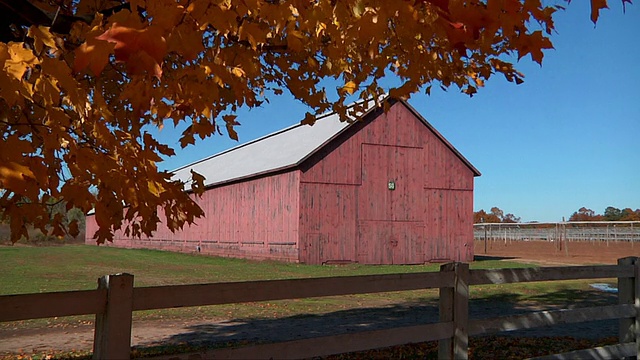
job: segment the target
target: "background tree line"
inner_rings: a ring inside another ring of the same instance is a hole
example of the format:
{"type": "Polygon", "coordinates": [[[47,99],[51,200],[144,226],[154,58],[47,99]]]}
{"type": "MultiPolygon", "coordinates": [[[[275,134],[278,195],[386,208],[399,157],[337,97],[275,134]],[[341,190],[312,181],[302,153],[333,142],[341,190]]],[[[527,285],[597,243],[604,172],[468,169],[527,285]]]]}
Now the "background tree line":
{"type": "MultiPolygon", "coordinates": [[[[574,212],[569,218],[569,222],[578,221],[640,221],[640,209],[633,210],[629,208],[620,209],[610,206],[605,209],[603,214],[597,214],[595,211],[585,207],[581,207],[578,211],[574,212]]],[[[474,212],[474,223],[517,223],[521,222],[521,218],[510,213],[504,214],[504,211],[497,207],[492,207],[488,213],[484,209],[474,212]]]]}
{"type": "Polygon", "coordinates": [[[497,207],[492,207],[488,213],[482,209],[478,211],[474,212],[474,223],[517,223],[521,221],[521,217],[517,217],[511,213],[504,214],[504,211],[497,207]]]}
{"type": "Polygon", "coordinates": [[[570,216],[569,221],[640,221],[640,209],[633,210],[629,208],[620,209],[610,206],[605,209],[603,214],[596,214],[594,210],[584,207],[581,208],[570,216]]]}
{"type": "MultiPolygon", "coordinates": [[[[29,238],[23,237],[18,241],[21,242],[36,244],[64,243],[75,242],[84,242],[85,222],[85,215],[83,211],[74,207],[70,207],[68,203],[62,200],[49,199],[47,203],[48,215],[50,219],[57,219],[60,224],[59,228],[52,226],[48,226],[45,233],[39,228],[32,226],[27,227],[29,238]]],[[[0,214],[0,244],[11,243],[10,238],[11,233],[10,226],[12,219],[8,216],[0,214]]],[[[25,203],[30,200],[24,199],[25,203]]]]}

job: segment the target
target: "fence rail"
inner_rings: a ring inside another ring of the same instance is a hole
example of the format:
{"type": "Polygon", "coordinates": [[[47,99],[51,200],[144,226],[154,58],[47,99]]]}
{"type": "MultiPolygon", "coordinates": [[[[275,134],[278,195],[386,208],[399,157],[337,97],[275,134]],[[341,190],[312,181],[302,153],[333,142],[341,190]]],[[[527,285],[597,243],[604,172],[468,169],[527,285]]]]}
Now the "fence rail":
{"type": "MultiPolygon", "coordinates": [[[[243,358],[298,358],[320,356],[426,341],[439,341],[438,355],[440,359],[468,359],[468,337],[478,335],[545,326],[597,320],[620,319],[620,344],[543,357],[549,359],[637,356],[640,346],[640,261],[635,256],[619,260],[617,265],[557,267],[521,269],[469,270],[468,264],[460,263],[443,264],[439,272],[265,281],[146,287],[133,288],[133,274],[119,274],[100,277],[97,290],[0,296],[0,322],[48,317],[90,314],[96,314],[94,346],[94,359],[125,358],[130,356],[132,311],[142,310],[316,297],[436,288],[440,289],[439,310],[439,322],[415,326],[353,333],[276,343],[207,351],[198,354],[203,357],[220,359],[243,358]],[[537,281],[547,281],[597,278],[618,278],[619,304],[586,308],[543,311],[486,319],[469,319],[469,286],[488,284],[502,284],[537,281]]],[[[163,356],[157,359],[186,359],[195,354],[163,356]]]]}

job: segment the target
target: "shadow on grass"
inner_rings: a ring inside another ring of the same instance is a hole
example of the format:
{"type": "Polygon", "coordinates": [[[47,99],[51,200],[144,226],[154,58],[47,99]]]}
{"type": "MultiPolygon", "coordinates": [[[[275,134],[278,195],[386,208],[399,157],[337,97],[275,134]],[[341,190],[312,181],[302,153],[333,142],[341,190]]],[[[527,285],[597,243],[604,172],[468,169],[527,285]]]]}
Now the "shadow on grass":
{"type": "MultiPolygon", "coordinates": [[[[197,324],[186,327],[183,332],[152,343],[142,344],[138,347],[182,345],[186,344],[194,348],[213,348],[230,346],[230,344],[241,344],[288,341],[301,339],[425,324],[438,322],[438,301],[430,298],[413,302],[373,308],[357,308],[316,315],[305,314],[279,318],[251,318],[235,319],[218,322],[197,324]]],[[[568,289],[537,296],[528,296],[526,302],[517,294],[504,293],[470,300],[470,319],[480,319],[519,314],[535,311],[608,305],[617,303],[617,295],[598,291],[581,291],[568,289]]],[[[538,337],[551,336],[572,336],[577,338],[594,339],[617,335],[617,320],[608,320],[515,331],[507,334],[514,336],[538,337]]]]}

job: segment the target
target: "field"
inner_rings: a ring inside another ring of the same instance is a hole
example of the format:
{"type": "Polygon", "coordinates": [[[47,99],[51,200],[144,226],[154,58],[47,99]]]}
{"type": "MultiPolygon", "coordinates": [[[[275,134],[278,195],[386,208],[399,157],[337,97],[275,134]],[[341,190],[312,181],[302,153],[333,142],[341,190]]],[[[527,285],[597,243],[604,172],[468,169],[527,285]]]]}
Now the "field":
{"type": "MultiPolygon", "coordinates": [[[[223,344],[259,341],[279,341],[311,333],[315,336],[365,329],[399,326],[427,321],[437,315],[437,292],[432,290],[334,297],[139,312],[134,315],[133,340],[137,354],[192,349],[223,344]]],[[[127,272],[134,274],[136,286],[252,280],[436,271],[439,264],[416,266],[365,266],[356,264],[336,266],[314,266],[250,261],[180,254],[149,250],[133,250],[76,245],[49,247],[0,247],[0,295],[7,294],[86,289],[95,288],[97,278],[104,274],[127,272]]],[[[473,287],[471,291],[473,316],[514,313],[532,309],[577,306],[616,301],[613,295],[592,290],[587,280],[473,287]]],[[[92,317],[73,317],[6,323],[0,323],[0,356],[11,358],[20,354],[37,357],[43,354],[82,355],[91,349],[92,317]]],[[[561,252],[551,259],[529,259],[532,250],[521,244],[491,244],[485,256],[482,241],[476,244],[479,261],[472,263],[471,268],[532,267],[536,263],[555,263],[583,261],[582,257],[568,257],[561,252]]],[[[399,351],[406,355],[432,351],[433,343],[388,350],[399,351]]],[[[600,334],[587,327],[579,331],[583,336],[592,333],[591,339],[580,339],[578,346],[592,346],[600,334]]],[[[486,339],[472,339],[477,357],[490,346],[486,339]]],[[[529,344],[536,344],[542,334],[563,335],[543,330],[537,333],[531,331],[523,336],[532,336],[529,344]]],[[[633,255],[629,253],[612,253],[610,258],[597,260],[611,264],[618,257],[633,255]]],[[[507,343],[509,338],[492,338],[490,343],[507,343]]],[[[565,339],[559,342],[569,347],[572,341],[565,339]]],[[[389,352],[383,352],[379,357],[394,356],[389,352]]],[[[372,351],[363,357],[376,357],[372,351]]]]}
{"type": "Polygon", "coordinates": [[[618,258],[630,256],[640,256],[640,244],[627,241],[573,241],[558,243],[551,241],[514,241],[490,240],[485,244],[484,240],[475,240],[475,256],[484,256],[502,258],[517,261],[526,261],[549,265],[558,264],[570,264],[574,265],[591,264],[615,264],[618,258]]]}

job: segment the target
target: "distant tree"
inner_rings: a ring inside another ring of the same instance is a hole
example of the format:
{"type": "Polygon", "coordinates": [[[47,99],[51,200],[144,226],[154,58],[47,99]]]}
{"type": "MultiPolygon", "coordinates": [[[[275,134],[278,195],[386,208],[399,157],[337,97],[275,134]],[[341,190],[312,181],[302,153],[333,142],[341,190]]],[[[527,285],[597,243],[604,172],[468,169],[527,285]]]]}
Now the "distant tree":
{"type": "Polygon", "coordinates": [[[503,217],[502,222],[505,223],[518,223],[522,220],[521,219],[520,217],[516,217],[514,214],[508,213],[503,217]]]}
{"type": "Polygon", "coordinates": [[[640,209],[633,210],[630,208],[625,208],[621,210],[612,206],[605,208],[604,215],[597,214],[592,210],[585,207],[580,208],[578,211],[573,213],[569,219],[569,221],[640,221],[640,209]]]}
{"type": "Polygon", "coordinates": [[[500,223],[501,223],[504,216],[504,213],[500,208],[496,207],[492,207],[490,210],[491,214],[498,218],[500,223]]]}
{"type": "Polygon", "coordinates": [[[487,216],[486,212],[485,211],[481,209],[481,210],[474,212],[474,220],[473,220],[475,224],[480,223],[484,223],[487,216]]]}
{"type": "Polygon", "coordinates": [[[570,222],[575,221],[596,221],[601,220],[600,216],[596,215],[595,211],[592,210],[585,207],[581,207],[578,211],[573,213],[570,217],[569,220],[570,222]]]}
{"type": "Polygon", "coordinates": [[[640,221],[640,209],[636,209],[635,211],[630,208],[626,208],[621,211],[621,216],[620,220],[623,221],[640,221]]]}
{"type": "Polygon", "coordinates": [[[504,211],[497,207],[492,207],[489,213],[482,209],[478,211],[474,212],[474,223],[516,223],[520,222],[521,218],[514,215],[510,213],[504,215],[504,211]]]}
{"type": "Polygon", "coordinates": [[[621,220],[622,216],[622,211],[619,209],[612,206],[610,206],[605,209],[604,214],[604,220],[607,221],[617,221],[621,220]]]}

